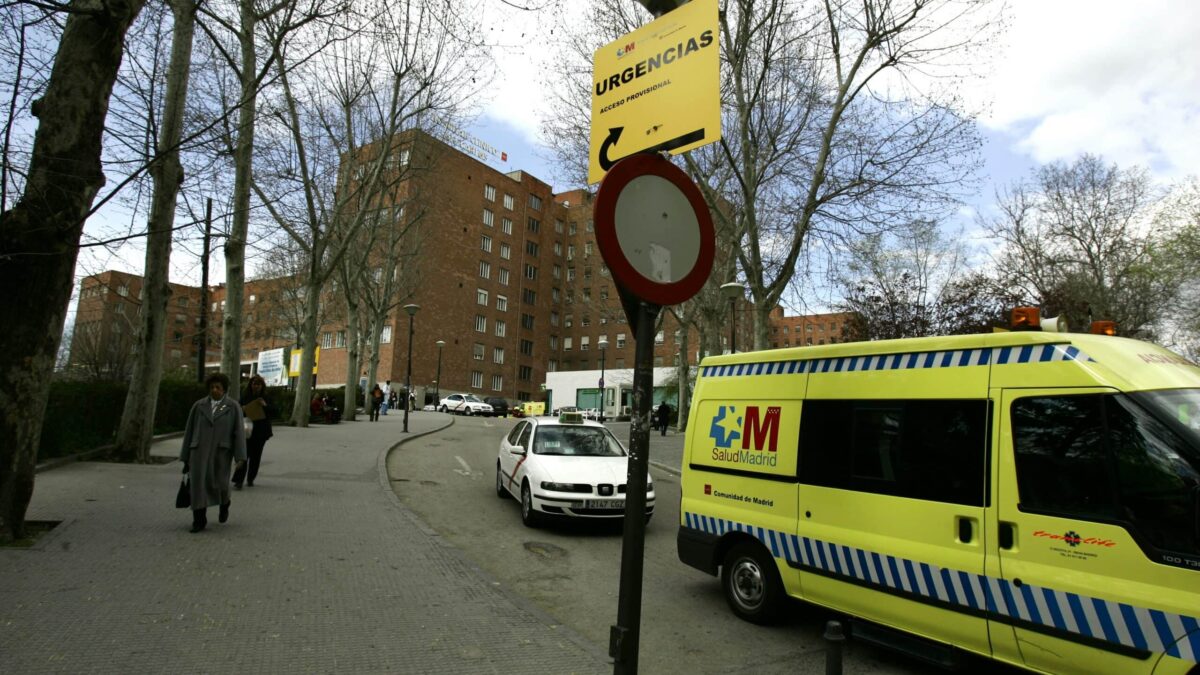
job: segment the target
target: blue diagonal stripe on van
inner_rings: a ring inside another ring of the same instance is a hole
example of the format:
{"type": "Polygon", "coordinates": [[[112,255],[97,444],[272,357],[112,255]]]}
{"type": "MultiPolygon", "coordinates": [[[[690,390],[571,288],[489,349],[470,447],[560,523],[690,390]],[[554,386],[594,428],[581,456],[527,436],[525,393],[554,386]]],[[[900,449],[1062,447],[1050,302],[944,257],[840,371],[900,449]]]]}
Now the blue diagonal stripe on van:
{"type": "Polygon", "coordinates": [[[1095,361],[1076,347],[1064,344],[1045,344],[1005,347],[993,347],[945,351],[841,357],[802,360],[776,361],[703,367],[701,375],[707,377],[762,375],[783,375],[813,373],[831,373],[981,366],[1073,361],[1095,361]]]}
{"type": "Polygon", "coordinates": [[[775,557],[831,574],[977,611],[1019,620],[1151,652],[1161,652],[1192,662],[1200,662],[1200,620],[1193,616],[1181,615],[1028,584],[1015,585],[1004,579],[941,567],[931,564],[708,516],[684,512],[685,527],[717,535],[733,532],[744,532],[762,541],[775,557]]]}

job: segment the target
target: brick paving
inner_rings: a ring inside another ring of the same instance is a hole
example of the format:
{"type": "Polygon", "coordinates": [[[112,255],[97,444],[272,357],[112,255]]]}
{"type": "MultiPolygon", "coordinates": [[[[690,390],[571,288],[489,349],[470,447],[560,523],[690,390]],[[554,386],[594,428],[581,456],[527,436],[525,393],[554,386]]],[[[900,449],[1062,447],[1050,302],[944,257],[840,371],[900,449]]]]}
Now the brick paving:
{"type": "MultiPolygon", "coordinates": [[[[82,462],[39,473],[28,519],[64,521],[29,550],[0,549],[0,673],[51,672],[209,672],[598,673],[612,670],[602,646],[591,643],[493,581],[404,507],[391,490],[384,469],[387,450],[402,438],[402,415],[387,415],[379,423],[357,422],[300,429],[281,427],[267,445],[257,486],[234,493],[229,523],[217,524],[216,509],[210,509],[208,530],[189,534],[190,512],[172,508],[182,464],[138,465],[82,462]]],[[[410,437],[442,428],[451,419],[438,413],[414,413],[410,419],[410,437]]],[[[177,457],[179,439],[156,442],[152,454],[177,457]]]]}

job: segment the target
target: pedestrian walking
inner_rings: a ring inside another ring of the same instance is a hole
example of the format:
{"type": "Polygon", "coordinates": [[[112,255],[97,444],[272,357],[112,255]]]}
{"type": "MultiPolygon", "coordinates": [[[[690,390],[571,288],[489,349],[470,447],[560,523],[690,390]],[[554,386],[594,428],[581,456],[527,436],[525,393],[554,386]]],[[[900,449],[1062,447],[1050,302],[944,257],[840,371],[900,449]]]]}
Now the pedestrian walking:
{"type": "Polygon", "coordinates": [[[380,410],[384,402],[384,396],[382,390],[377,383],[371,393],[370,413],[369,417],[370,421],[378,421],[380,410]]]}
{"type": "Polygon", "coordinates": [[[219,506],[219,522],[227,522],[231,503],[230,472],[234,459],[240,464],[246,461],[247,453],[242,408],[236,401],[228,397],[229,378],[221,373],[214,373],[204,380],[210,394],[196,402],[192,407],[186,424],[180,456],[184,464],[183,471],[188,474],[193,521],[191,532],[199,532],[207,526],[207,508],[215,504],[219,506]]]}
{"type": "Polygon", "coordinates": [[[384,397],[382,407],[382,414],[386,416],[388,411],[389,403],[393,392],[390,384],[390,380],[387,380],[383,388],[383,395],[384,397]]]}
{"type": "Polygon", "coordinates": [[[416,405],[415,393],[410,392],[408,395],[410,411],[414,412],[417,410],[416,405]]]}
{"type": "Polygon", "coordinates": [[[662,436],[665,436],[670,421],[671,409],[666,401],[662,401],[657,410],[657,416],[662,436]]]}
{"type": "Polygon", "coordinates": [[[258,474],[265,444],[273,435],[271,420],[277,413],[269,399],[264,378],[257,374],[251,377],[241,401],[244,417],[252,422],[252,430],[246,441],[248,463],[237,466],[232,479],[234,488],[240,490],[243,482],[252,487],[258,474]]]}
{"type": "Polygon", "coordinates": [[[389,393],[388,407],[392,409],[397,409],[399,400],[398,394],[394,389],[389,393]]]}

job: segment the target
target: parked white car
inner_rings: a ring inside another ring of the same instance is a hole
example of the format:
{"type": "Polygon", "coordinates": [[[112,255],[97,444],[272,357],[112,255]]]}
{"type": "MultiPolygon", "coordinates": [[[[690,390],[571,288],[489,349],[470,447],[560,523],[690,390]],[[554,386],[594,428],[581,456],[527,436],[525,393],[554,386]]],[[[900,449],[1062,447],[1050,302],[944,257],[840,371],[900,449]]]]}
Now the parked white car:
{"type": "Polygon", "coordinates": [[[582,411],[585,420],[599,420],[599,410],[595,408],[589,408],[582,411]]]}
{"type": "Polygon", "coordinates": [[[490,416],[493,412],[493,407],[471,394],[451,394],[440,401],[438,409],[442,412],[470,415],[481,415],[490,416]]]}
{"type": "MultiPolygon", "coordinates": [[[[577,412],[565,414],[558,418],[525,418],[501,441],[496,466],[496,492],[499,497],[515,496],[521,500],[521,516],[525,526],[536,527],[550,515],[590,518],[624,518],[628,451],[609,430],[599,423],[583,420],[582,415],[577,412]]],[[[654,481],[647,475],[646,519],[652,515],[655,502],[654,481]]]]}

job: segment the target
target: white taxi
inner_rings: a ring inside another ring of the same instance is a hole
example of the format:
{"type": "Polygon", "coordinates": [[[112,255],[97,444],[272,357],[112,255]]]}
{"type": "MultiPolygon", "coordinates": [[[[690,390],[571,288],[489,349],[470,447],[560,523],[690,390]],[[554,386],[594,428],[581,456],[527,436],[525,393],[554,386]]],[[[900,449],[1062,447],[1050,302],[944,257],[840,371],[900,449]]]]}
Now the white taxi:
{"type": "MultiPolygon", "coordinates": [[[[549,516],[567,516],[587,518],[620,518],[624,516],[628,454],[625,448],[609,430],[599,423],[584,420],[579,412],[562,414],[559,418],[527,418],[518,423],[500,444],[496,468],[496,493],[501,499],[513,495],[521,500],[521,516],[525,526],[536,527],[549,516]]],[[[655,499],[653,480],[647,475],[646,518],[652,516],[655,499]]]]}

